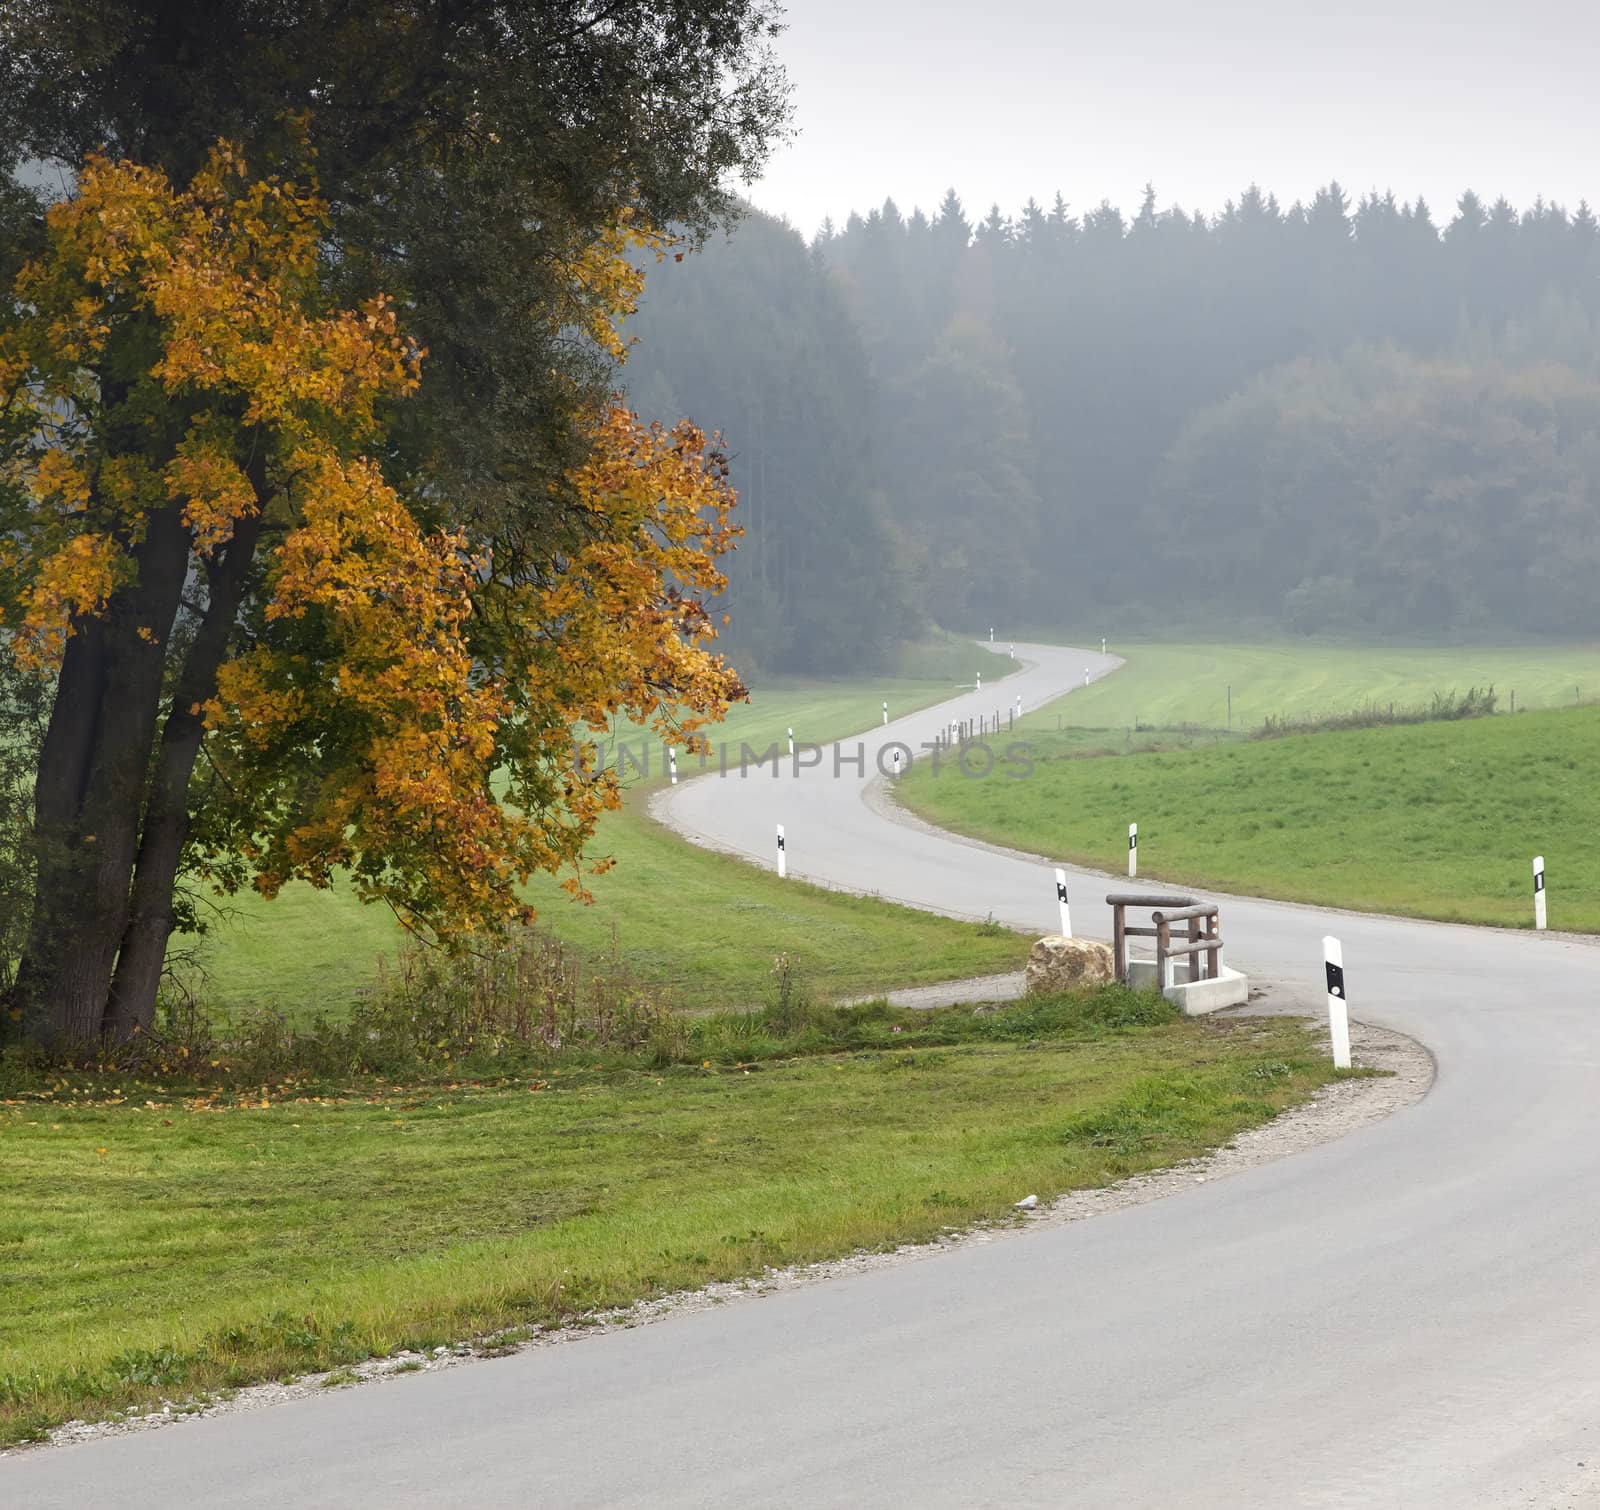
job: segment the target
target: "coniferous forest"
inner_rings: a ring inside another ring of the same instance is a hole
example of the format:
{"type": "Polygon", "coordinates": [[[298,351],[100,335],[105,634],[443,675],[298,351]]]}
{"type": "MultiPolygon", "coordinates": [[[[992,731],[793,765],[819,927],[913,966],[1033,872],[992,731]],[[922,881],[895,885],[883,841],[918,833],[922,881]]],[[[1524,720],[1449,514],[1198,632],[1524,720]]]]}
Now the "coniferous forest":
{"type": "Polygon", "coordinates": [[[886,203],[806,242],[785,224],[751,211],[732,236],[652,270],[626,375],[632,402],[648,418],[686,414],[726,435],[746,533],[730,574],[731,644],[763,668],[825,671],[860,664],[928,619],[973,632],[995,621],[1038,628],[1102,625],[1112,634],[1189,627],[1316,634],[1591,636],[1598,623],[1592,585],[1600,574],[1600,226],[1587,206],[1487,204],[1468,191],[1448,216],[1386,194],[1353,199],[1335,183],[1291,208],[1253,187],[1213,217],[1160,208],[1152,189],[1131,219],[1108,203],[1081,214],[1061,200],[973,220],[952,191],[931,217],[886,203]]]}

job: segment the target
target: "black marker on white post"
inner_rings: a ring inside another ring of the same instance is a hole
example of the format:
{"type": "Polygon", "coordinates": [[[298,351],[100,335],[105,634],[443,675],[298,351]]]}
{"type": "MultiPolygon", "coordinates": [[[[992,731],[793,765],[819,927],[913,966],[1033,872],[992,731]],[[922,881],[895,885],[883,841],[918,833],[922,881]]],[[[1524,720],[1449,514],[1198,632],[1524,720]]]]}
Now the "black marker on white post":
{"type": "Polygon", "coordinates": [[[676,786],[678,777],[677,774],[677,765],[675,748],[669,747],[668,754],[670,785],[676,786]]]}
{"type": "Polygon", "coordinates": [[[1056,867],[1055,873],[1056,894],[1060,911],[1061,935],[1065,938],[1072,938],[1069,902],[1065,871],[1056,867]]]}
{"type": "Polygon", "coordinates": [[[1128,832],[1129,836],[1128,845],[1128,877],[1137,878],[1137,852],[1138,834],[1137,823],[1130,823],[1128,832]]]}
{"type": "Polygon", "coordinates": [[[1323,938],[1329,1027],[1333,1061],[1336,1068],[1347,1069],[1351,1067],[1350,1040],[1347,1001],[1342,956],[1342,945],[1339,939],[1328,936],[1323,938]]]}
{"type": "Polygon", "coordinates": [[[786,877],[786,855],[785,832],[783,824],[778,824],[776,829],[777,837],[777,873],[780,879],[786,877]]]}
{"type": "Polygon", "coordinates": [[[1544,856],[1538,856],[1533,859],[1535,924],[1536,930],[1547,930],[1547,914],[1544,856]]]}
{"type": "Polygon", "coordinates": [[[788,752],[791,758],[795,752],[793,729],[791,727],[787,729],[788,747],[788,752]]]}

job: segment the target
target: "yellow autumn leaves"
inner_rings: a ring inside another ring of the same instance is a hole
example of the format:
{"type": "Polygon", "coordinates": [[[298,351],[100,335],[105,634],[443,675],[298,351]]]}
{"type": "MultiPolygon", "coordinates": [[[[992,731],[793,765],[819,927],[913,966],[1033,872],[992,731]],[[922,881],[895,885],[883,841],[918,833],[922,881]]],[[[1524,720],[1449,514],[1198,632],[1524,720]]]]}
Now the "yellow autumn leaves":
{"type": "MultiPolygon", "coordinates": [[[[453,518],[427,473],[380,464],[388,414],[423,382],[425,352],[401,330],[393,303],[380,296],[353,310],[331,306],[321,271],[327,211],[306,171],[253,176],[236,148],[222,142],[187,188],[146,167],[90,157],[73,197],[50,209],[48,251],[24,270],[15,286],[22,317],[0,331],[0,405],[26,406],[31,422],[0,463],[29,502],[24,529],[0,541],[0,576],[12,581],[11,654],[34,667],[58,662],[69,636],[134,579],[141,539],[157,512],[179,510],[195,580],[203,582],[250,520],[250,604],[203,708],[220,822],[207,825],[199,862],[231,875],[229,856],[244,855],[258,888],[270,895],[293,877],[323,885],[342,868],[360,893],[447,937],[523,915],[518,890],[533,872],[574,869],[601,813],[618,801],[613,778],[572,772],[570,730],[624,716],[680,738],[744,694],[737,675],[708,648],[716,633],[704,603],[724,585],[716,563],[735,536],[725,462],[693,425],[643,427],[620,402],[586,411],[590,456],[561,482],[559,510],[578,519],[546,559],[532,563],[461,526],[424,526],[404,495],[425,499],[429,519],[453,518]],[[102,376],[144,362],[113,389],[102,376]]],[[[644,282],[630,252],[668,244],[624,210],[596,238],[570,249],[563,269],[571,291],[556,319],[620,360],[620,328],[644,282]]],[[[172,625],[140,626],[146,642],[165,644],[172,625]]]]}
{"type": "Polygon", "coordinates": [[[378,402],[414,389],[421,355],[400,337],[392,309],[381,299],[361,311],[319,312],[315,296],[316,262],[324,208],[314,193],[277,178],[251,182],[233,148],[220,144],[187,191],[174,189],[159,171],[93,155],[82,170],[77,193],[49,210],[50,252],[23,267],[15,287],[25,317],[0,334],[0,371],[11,380],[0,402],[29,407],[38,427],[3,463],[34,500],[29,532],[14,548],[9,568],[22,579],[16,653],[28,665],[57,661],[75,619],[98,614],[119,582],[126,581],[148,513],[164,499],[181,502],[198,556],[226,544],[236,523],[264,505],[239,458],[315,445],[326,460],[337,457],[334,442],[360,443],[376,434],[378,402]],[[160,347],[147,371],[130,380],[118,426],[135,434],[113,445],[92,423],[116,398],[92,370],[119,331],[154,329],[160,347]],[[188,432],[174,448],[161,435],[182,414],[193,415],[188,432]]]}

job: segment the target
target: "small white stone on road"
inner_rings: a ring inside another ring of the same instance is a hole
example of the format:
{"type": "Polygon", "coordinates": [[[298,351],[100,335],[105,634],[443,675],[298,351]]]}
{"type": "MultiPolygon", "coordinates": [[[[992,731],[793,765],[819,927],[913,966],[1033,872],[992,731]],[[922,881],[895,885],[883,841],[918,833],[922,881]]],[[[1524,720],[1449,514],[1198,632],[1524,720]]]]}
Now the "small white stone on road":
{"type": "Polygon", "coordinates": [[[1030,1210],[1036,1208],[1039,1203],[1038,1198],[1036,1194],[1030,1194],[1014,1204],[1014,1209],[1025,1209],[1030,1210]]]}

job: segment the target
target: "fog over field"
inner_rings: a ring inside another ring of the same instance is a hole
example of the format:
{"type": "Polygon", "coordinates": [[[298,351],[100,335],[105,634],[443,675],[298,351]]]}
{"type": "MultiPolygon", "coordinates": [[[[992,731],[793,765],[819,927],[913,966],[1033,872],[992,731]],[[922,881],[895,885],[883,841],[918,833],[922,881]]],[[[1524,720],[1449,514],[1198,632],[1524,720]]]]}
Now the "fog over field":
{"type": "Polygon", "coordinates": [[[1201,11],[1151,3],[1103,16],[1002,3],[976,23],[965,7],[821,4],[795,8],[782,45],[791,63],[798,136],[777,151],[734,235],[651,271],[625,382],[641,413],[665,419],[683,412],[722,431],[733,456],[745,537],[731,572],[732,642],[757,666],[823,671],[870,664],[876,649],[926,618],[971,631],[999,620],[1048,632],[1095,626],[1123,635],[1178,628],[1342,636],[1587,636],[1594,631],[1589,585],[1600,559],[1600,248],[1592,133],[1583,128],[1581,43],[1600,39],[1594,13],[1575,6],[1400,5],[1301,17],[1240,0],[1201,11]]]}

